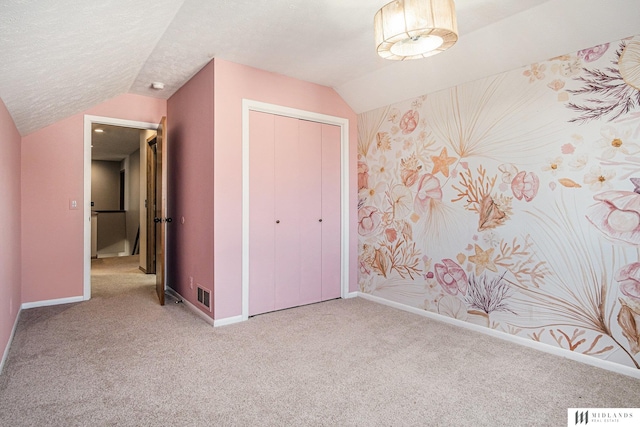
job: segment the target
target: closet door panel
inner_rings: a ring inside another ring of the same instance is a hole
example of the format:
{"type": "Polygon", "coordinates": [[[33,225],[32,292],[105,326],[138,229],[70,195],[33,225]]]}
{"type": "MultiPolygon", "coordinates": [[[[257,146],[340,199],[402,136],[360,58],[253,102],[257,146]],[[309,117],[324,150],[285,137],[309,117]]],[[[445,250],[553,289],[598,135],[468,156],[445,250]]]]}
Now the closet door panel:
{"type": "Polygon", "coordinates": [[[322,231],[321,242],[322,276],[321,280],[322,286],[322,300],[332,299],[341,297],[340,267],[341,263],[341,220],[340,216],[341,208],[341,158],[340,154],[341,142],[340,127],[337,126],[322,124],[322,169],[321,173],[322,185],[321,195],[322,201],[322,231]]]}
{"type": "Polygon", "coordinates": [[[321,237],[322,231],[322,202],[321,198],[322,184],[322,172],[321,168],[322,154],[322,127],[321,123],[299,120],[299,127],[300,134],[299,142],[300,154],[299,158],[300,172],[299,178],[300,188],[298,199],[300,210],[300,305],[312,303],[321,301],[322,295],[321,237]]]}
{"type": "Polygon", "coordinates": [[[300,293],[299,287],[300,281],[300,204],[299,199],[300,191],[299,139],[298,120],[275,115],[275,220],[275,305],[276,310],[299,305],[300,293]]]}
{"type": "Polygon", "coordinates": [[[249,222],[249,316],[275,310],[275,289],[274,248],[275,231],[274,168],[274,115],[251,111],[250,116],[250,140],[249,161],[250,165],[249,182],[249,222]]]}

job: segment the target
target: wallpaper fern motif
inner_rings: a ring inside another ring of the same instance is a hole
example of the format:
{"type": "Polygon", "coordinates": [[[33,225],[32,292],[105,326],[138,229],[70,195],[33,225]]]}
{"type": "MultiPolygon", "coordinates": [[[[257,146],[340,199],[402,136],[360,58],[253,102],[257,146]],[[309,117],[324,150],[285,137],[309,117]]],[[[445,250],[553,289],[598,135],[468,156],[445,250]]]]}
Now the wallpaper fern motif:
{"type": "Polygon", "coordinates": [[[640,369],[640,36],[602,45],[359,115],[358,166],[359,206],[359,281],[360,291],[450,317],[640,369]]]}

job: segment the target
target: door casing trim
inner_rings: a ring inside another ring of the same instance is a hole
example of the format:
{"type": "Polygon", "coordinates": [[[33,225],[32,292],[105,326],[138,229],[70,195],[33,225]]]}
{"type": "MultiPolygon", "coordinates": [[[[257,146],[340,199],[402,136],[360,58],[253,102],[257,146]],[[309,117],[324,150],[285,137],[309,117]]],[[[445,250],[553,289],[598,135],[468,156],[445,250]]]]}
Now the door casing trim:
{"type": "Polygon", "coordinates": [[[84,243],[83,254],[83,300],[89,300],[91,297],[91,211],[91,144],[92,136],[91,129],[93,124],[100,124],[134,128],[145,130],[158,130],[159,124],[107,117],[90,115],[84,115],[84,153],[83,212],[85,219],[83,225],[83,239],[84,243]]]}

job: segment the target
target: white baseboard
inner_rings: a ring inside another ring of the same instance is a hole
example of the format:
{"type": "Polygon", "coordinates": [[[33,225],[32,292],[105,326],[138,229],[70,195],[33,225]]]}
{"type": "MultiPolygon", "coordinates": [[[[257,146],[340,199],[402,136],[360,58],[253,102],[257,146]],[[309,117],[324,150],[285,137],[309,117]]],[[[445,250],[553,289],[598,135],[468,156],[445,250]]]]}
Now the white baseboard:
{"type": "Polygon", "coordinates": [[[21,309],[27,309],[41,307],[49,306],[66,304],[80,302],[84,301],[84,296],[78,296],[74,297],[62,298],[59,299],[47,300],[25,303],[21,304],[21,309]]]}
{"type": "MultiPolygon", "coordinates": [[[[216,327],[229,325],[242,322],[248,320],[241,315],[237,315],[239,316],[234,316],[221,319],[214,320],[214,326],[216,327]]],[[[359,292],[349,292],[344,299],[354,298],[359,296],[359,292]]],[[[296,308],[295,306],[291,308],[296,308]]]]}
{"type": "Polygon", "coordinates": [[[214,326],[214,320],[205,313],[198,308],[183,297],[176,291],[174,289],[167,287],[166,291],[182,302],[187,307],[198,316],[211,325],[214,326]]]}
{"type": "Polygon", "coordinates": [[[5,363],[13,340],[22,309],[19,309],[14,322],[14,324],[12,330],[4,350],[2,358],[0,362],[0,374],[2,374],[5,363]]]}
{"type": "Polygon", "coordinates": [[[367,300],[388,306],[439,321],[478,332],[538,350],[547,353],[566,358],[631,377],[640,379],[640,370],[631,367],[585,355],[532,340],[498,331],[488,328],[445,316],[432,312],[413,307],[361,292],[356,292],[357,296],[367,300]]]}
{"type": "Polygon", "coordinates": [[[243,322],[244,320],[242,315],[238,315],[240,316],[226,317],[228,318],[219,319],[214,321],[214,326],[216,327],[225,326],[237,323],[243,322]]]}

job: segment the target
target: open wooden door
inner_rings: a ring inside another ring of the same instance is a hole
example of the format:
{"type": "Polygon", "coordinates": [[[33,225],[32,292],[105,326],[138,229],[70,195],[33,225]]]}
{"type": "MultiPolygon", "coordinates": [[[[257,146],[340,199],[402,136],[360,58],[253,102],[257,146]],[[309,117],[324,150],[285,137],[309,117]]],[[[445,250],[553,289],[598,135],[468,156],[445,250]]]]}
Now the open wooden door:
{"type": "Polygon", "coordinates": [[[166,117],[163,117],[158,127],[155,147],[156,169],[156,180],[155,215],[154,220],[156,227],[156,245],[156,254],[155,258],[156,264],[156,291],[159,299],[160,305],[164,305],[165,301],[165,262],[166,226],[172,219],[167,217],[166,206],[167,208],[167,168],[166,137],[166,117]]]}
{"type": "Polygon", "coordinates": [[[157,138],[155,134],[147,139],[146,154],[146,178],[147,182],[146,195],[146,255],[145,274],[156,274],[155,255],[156,252],[155,247],[156,243],[155,236],[156,225],[154,219],[156,216],[155,208],[156,204],[156,186],[155,182],[156,178],[156,146],[157,138]]]}

